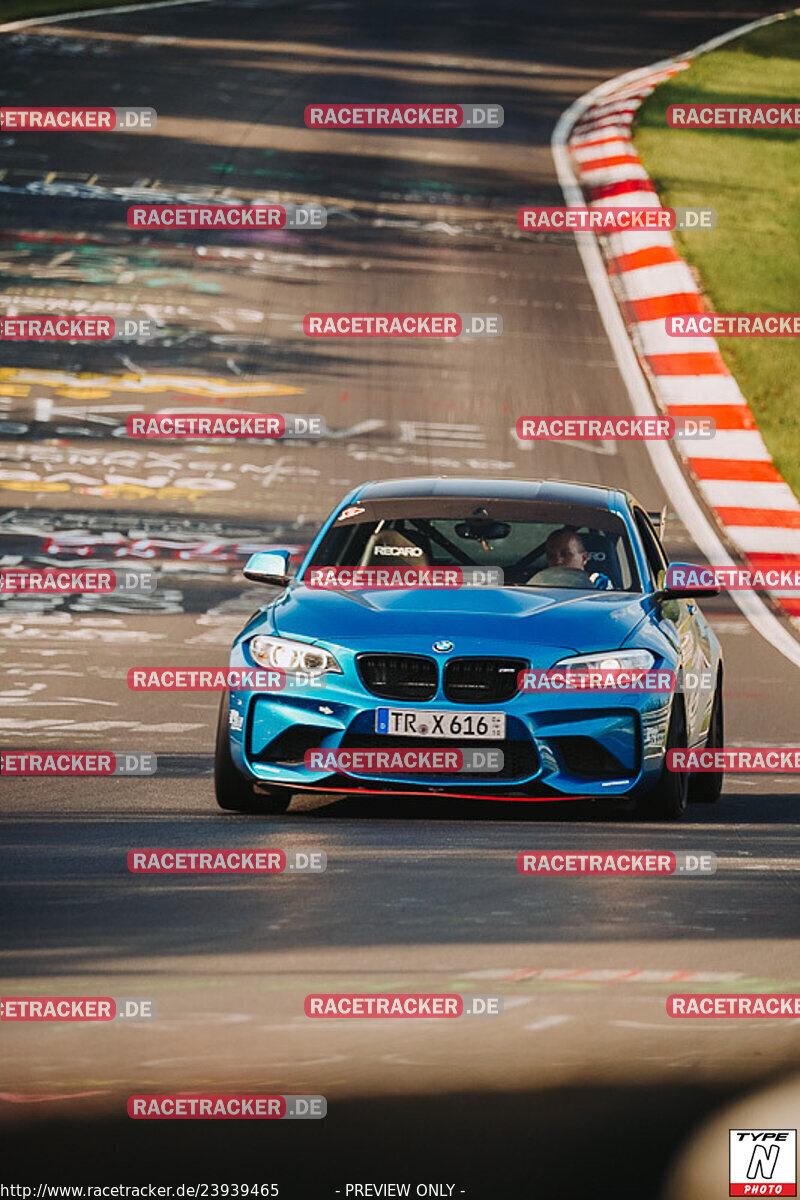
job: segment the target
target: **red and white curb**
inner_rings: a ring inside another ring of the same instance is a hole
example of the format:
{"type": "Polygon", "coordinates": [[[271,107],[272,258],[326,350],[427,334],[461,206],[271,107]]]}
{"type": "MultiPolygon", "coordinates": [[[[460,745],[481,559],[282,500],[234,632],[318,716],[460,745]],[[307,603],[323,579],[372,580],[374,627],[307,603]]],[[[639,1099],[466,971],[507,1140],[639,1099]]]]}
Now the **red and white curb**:
{"type": "MultiPolygon", "coordinates": [[[[672,416],[713,416],[717,435],[707,442],[676,444],[703,497],[731,543],[754,569],[800,567],[800,504],[772,462],[746,400],[722,358],[713,337],[681,338],[678,344],[666,334],[664,318],[672,314],[709,311],[686,262],[679,256],[670,232],[644,231],[598,236],[608,278],[640,367],[660,409],[672,416]]],[[[662,204],[632,144],[631,128],[636,110],[661,82],[690,66],[691,57],[746,31],[739,29],[686,55],[613,80],[579,101],[564,133],[563,149],[569,159],[568,175],[577,183],[589,209],[621,206],[659,208],[662,204]]],[[[800,593],[772,593],[772,598],[791,618],[800,618],[800,593]]]]}

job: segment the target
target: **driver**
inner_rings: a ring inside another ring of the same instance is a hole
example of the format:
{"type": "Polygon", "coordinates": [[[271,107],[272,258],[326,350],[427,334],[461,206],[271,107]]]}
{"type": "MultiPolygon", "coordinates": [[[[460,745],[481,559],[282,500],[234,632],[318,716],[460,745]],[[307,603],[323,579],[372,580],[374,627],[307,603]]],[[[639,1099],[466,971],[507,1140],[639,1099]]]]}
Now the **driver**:
{"type": "Polygon", "coordinates": [[[565,527],[550,534],[545,543],[545,550],[548,567],[565,567],[585,571],[586,564],[589,558],[588,552],[582,539],[579,534],[565,527]]]}
{"type": "Polygon", "coordinates": [[[585,569],[590,557],[585,541],[575,529],[566,526],[552,532],[545,541],[544,547],[547,565],[536,573],[528,582],[534,586],[546,586],[608,590],[612,586],[609,577],[599,572],[591,573],[585,569]]]}

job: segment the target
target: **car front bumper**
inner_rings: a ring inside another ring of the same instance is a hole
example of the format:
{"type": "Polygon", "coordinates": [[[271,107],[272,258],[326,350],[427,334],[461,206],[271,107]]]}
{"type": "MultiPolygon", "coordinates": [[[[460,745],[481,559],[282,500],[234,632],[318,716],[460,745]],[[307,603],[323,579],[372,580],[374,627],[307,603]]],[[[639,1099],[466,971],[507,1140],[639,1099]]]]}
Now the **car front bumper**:
{"type": "MultiPolygon", "coordinates": [[[[555,798],[635,795],[650,788],[661,773],[671,697],[662,693],[525,692],[499,704],[453,704],[440,692],[424,704],[382,698],[367,691],[356,672],[354,658],[339,656],[345,674],[327,674],[324,686],[309,686],[271,693],[232,691],[229,699],[231,755],[238,769],[258,783],[300,790],[347,790],[432,791],[463,795],[516,798],[555,798]],[[334,773],[306,768],[303,761],[306,750],[385,747],[443,748],[457,744],[479,748],[498,747],[504,751],[505,767],[501,773],[334,773]],[[388,707],[420,710],[505,712],[507,729],[505,742],[386,737],[375,733],[377,709],[388,707]]],[[[234,647],[230,666],[253,666],[242,643],[234,647]]],[[[512,654],[512,647],[487,651],[484,644],[476,654],[512,654]]]]}

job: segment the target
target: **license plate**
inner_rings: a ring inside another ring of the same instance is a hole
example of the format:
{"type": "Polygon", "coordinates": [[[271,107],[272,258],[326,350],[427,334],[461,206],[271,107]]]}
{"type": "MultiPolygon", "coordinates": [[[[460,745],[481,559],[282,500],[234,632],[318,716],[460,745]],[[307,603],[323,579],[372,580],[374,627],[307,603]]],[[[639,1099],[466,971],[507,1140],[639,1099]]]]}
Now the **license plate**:
{"type": "Polygon", "coordinates": [[[476,712],[424,711],[381,707],[376,710],[375,733],[406,737],[425,737],[500,740],[506,739],[506,714],[496,712],[476,712]]]}

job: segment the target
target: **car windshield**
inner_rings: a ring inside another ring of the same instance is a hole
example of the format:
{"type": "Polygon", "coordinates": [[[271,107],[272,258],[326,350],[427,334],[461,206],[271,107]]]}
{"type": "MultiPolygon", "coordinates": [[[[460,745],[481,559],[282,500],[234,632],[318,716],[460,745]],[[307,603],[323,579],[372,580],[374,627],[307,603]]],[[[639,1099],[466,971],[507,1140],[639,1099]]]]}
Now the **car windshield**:
{"type": "Polygon", "coordinates": [[[605,509],[543,502],[478,501],[473,497],[457,500],[442,498],[407,501],[376,501],[344,507],[315,553],[307,569],[322,567],[372,567],[385,566],[500,568],[505,587],[534,587],[639,592],[641,586],[626,527],[619,517],[605,509]]]}

